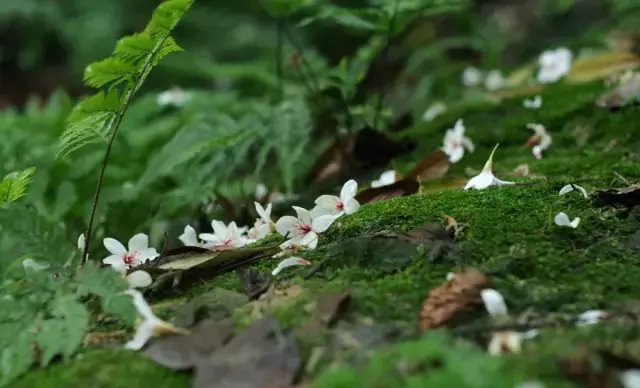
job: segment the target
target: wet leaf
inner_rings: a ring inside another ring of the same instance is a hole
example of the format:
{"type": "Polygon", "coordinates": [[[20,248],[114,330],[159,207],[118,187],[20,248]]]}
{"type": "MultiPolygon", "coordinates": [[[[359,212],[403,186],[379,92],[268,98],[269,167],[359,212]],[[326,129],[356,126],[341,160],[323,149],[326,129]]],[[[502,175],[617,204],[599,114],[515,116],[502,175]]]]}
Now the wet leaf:
{"type": "Polygon", "coordinates": [[[480,295],[480,291],[487,286],[490,280],[486,275],[475,269],[466,269],[455,274],[452,278],[448,280],[441,286],[431,290],[423,303],[422,310],[420,314],[420,329],[425,330],[437,328],[441,326],[451,319],[458,313],[483,304],[480,295]]]}
{"type": "Polygon", "coordinates": [[[212,387],[221,388],[283,388],[292,387],[301,365],[301,361],[297,341],[291,331],[284,331],[280,329],[277,322],[271,316],[265,316],[252,324],[232,339],[221,349],[206,358],[200,359],[196,365],[192,388],[208,388],[212,387]]]}
{"type": "Polygon", "coordinates": [[[260,273],[253,269],[250,268],[246,269],[242,269],[237,272],[243,287],[245,294],[248,295],[249,299],[255,299],[267,291],[269,287],[270,283],[270,279],[269,274],[265,273],[260,273]]]}
{"type": "Polygon", "coordinates": [[[564,78],[567,82],[578,83],[582,83],[604,78],[622,71],[637,68],[640,64],[640,58],[635,53],[615,52],[603,52],[593,56],[578,59],[573,62],[570,71],[564,78]]]}
{"type": "Polygon", "coordinates": [[[432,152],[425,157],[413,170],[406,174],[406,178],[411,178],[422,181],[440,178],[446,174],[450,167],[450,163],[448,155],[441,150],[437,150],[432,152]]]}
{"type": "Polygon", "coordinates": [[[249,302],[249,298],[244,294],[221,288],[216,288],[197,296],[176,311],[174,319],[174,325],[181,327],[191,327],[196,322],[207,318],[222,319],[230,316],[233,310],[244,305],[249,302]]]}
{"type": "Polygon", "coordinates": [[[144,354],[157,363],[165,367],[175,370],[183,370],[190,369],[199,363],[210,358],[213,353],[222,348],[233,335],[233,326],[232,322],[228,320],[223,321],[207,320],[201,322],[195,327],[191,331],[190,335],[180,335],[172,336],[156,339],[145,349],[144,354]]]}
{"type": "Polygon", "coordinates": [[[630,207],[640,205],[640,185],[634,185],[624,188],[619,188],[600,190],[595,190],[592,194],[592,196],[595,200],[597,205],[603,206],[606,205],[618,204],[630,207]]]}
{"type": "Polygon", "coordinates": [[[356,195],[355,199],[359,201],[361,204],[370,203],[397,197],[401,197],[411,195],[418,192],[420,185],[415,179],[409,178],[404,178],[390,185],[376,188],[371,188],[364,190],[356,195]]]}

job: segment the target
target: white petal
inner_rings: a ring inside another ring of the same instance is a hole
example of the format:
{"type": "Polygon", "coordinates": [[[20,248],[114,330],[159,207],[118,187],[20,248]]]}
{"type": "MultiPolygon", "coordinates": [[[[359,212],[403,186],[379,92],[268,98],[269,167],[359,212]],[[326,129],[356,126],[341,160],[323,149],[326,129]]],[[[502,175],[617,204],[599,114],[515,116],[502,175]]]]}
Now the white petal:
{"type": "Polygon", "coordinates": [[[352,179],[351,179],[344,184],[341,190],[340,197],[341,200],[344,201],[348,198],[351,198],[355,196],[357,192],[358,185],[356,181],[352,179]]]}
{"type": "Polygon", "coordinates": [[[560,212],[554,217],[554,221],[556,225],[561,226],[568,226],[573,228],[577,227],[580,221],[580,218],[577,218],[573,220],[575,221],[570,221],[570,220],[566,213],[562,212],[560,212]]]}
{"type": "Polygon", "coordinates": [[[293,266],[302,265],[308,265],[312,263],[308,260],[302,258],[296,257],[291,257],[281,261],[272,272],[273,276],[277,275],[282,269],[293,266]]]}
{"type": "Polygon", "coordinates": [[[257,202],[254,202],[254,204],[256,211],[261,219],[267,218],[265,209],[257,202]]]}
{"type": "Polygon", "coordinates": [[[282,216],[276,223],[276,231],[280,234],[285,237],[293,233],[296,228],[296,225],[298,225],[299,221],[298,219],[292,216],[282,216]]]}
{"type": "Polygon", "coordinates": [[[507,307],[504,300],[503,296],[497,290],[491,289],[485,289],[481,291],[481,297],[484,303],[485,308],[490,315],[495,316],[503,316],[508,314],[507,307]]]}
{"type": "Polygon", "coordinates": [[[144,299],[143,294],[139,291],[132,289],[130,289],[122,293],[132,296],[134,305],[138,313],[144,320],[149,321],[160,320],[153,312],[148,302],[144,299]]]}
{"type": "Polygon", "coordinates": [[[83,233],[79,235],[77,242],[77,248],[81,251],[83,251],[85,248],[86,241],[84,233],[83,233]]]}
{"type": "Polygon", "coordinates": [[[540,145],[534,145],[536,146],[532,147],[532,152],[535,157],[539,160],[542,159],[542,147],[541,149],[540,145]]]}
{"type": "Polygon", "coordinates": [[[216,220],[212,220],[211,224],[214,232],[218,239],[222,241],[226,240],[227,236],[228,230],[226,225],[220,221],[216,220]]]}
{"type": "Polygon", "coordinates": [[[271,226],[268,224],[262,224],[255,229],[255,232],[258,239],[262,239],[269,235],[271,231],[271,226]]]}
{"type": "Polygon", "coordinates": [[[145,288],[151,285],[153,281],[150,275],[145,271],[139,270],[133,272],[126,276],[126,279],[130,287],[137,288],[145,288]]]}
{"type": "Polygon", "coordinates": [[[303,208],[296,206],[292,206],[295,211],[297,215],[297,217],[302,223],[306,225],[310,225],[312,217],[311,213],[307,210],[303,208]]]}
{"type": "Polygon", "coordinates": [[[199,244],[198,238],[195,229],[189,225],[186,225],[183,234],[179,236],[179,240],[186,246],[198,246],[199,244]]]}
{"type": "Polygon", "coordinates": [[[311,211],[312,219],[321,216],[329,215],[334,216],[341,212],[336,203],[335,207],[334,205],[330,206],[331,207],[316,205],[311,211]]]}
{"type": "Polygon", "coordinates": [[[319,213],[322,214],[333,214],[339,212],[338,205],[342,202],[340,197],[330,195],[322,195],[315,200],[316,206],[312,214],[315,216],[319,213]]]}
{"type": "Polygon", "coordinates": [[[113,268],[120,271],[120,270],[125,269],[125,265],[121,255],[111,255],[103,259],[103,263],[109,265],[113,268]]]}
{"type": "Polygon", "coordinates": [[[47,263],[41,263],[31,258],[28,258],[22,261],[23,268],[31,270],[38,272],[44,270],[50,267],[51,265],[47,263]]]}
{"type": "Polygon", "coordinates": [[[450,272],[446,274],[446,280],[450,280],[455,277],[455,274],[451,272],[450,272]]]}
{"type": "Polygon", "coordinates": [[[457,147],[450,149],[448,154],[449,156],[449,161],[452,163],[456,163],[461,160],[464,155],[464,148],[461,146],[457,146],[457,147]]]}
{"type": "Polygon", "coordinates": [[[499,179],[494,177],[494,182],[493,180],[492,185],[498,186],[509,185],[514,185],[516,182],[507,181],[503,181],[499,179]]]}
{"type": "Polygon", "coordinates": [[[468,151],[473,153],[475,149],[475,147],[473,143],[469,137],[463,136],[461,140],[461,142],[462,146],[468,150],[468,151]]]}
{"type": "Polygon", "coordinates": [[[490,186],[494,181],[495,177],[491,171],[482,171],[481,173],[474,177],[468,182],[464,188],[466,190],[473,188],[481,190],[481,189],[485,189],[490,186]]]}
{"type": "Polygon", "coordinates": [[[312,224],[312,230],[317,233],[321,233],[327,230],[331,225],[337,218],[337,217],[329,215],[325,215],[314,218],[312,224]]]}
{"type": "Polygon", "coordinates": [[[563,195],[570,192],[574,190],[573,186],[570,184],[569,184],[562,187],[559,192],[559,195],[563,195]]]}
{"type": "Polygon", "coordinates": [[[316,232],[311,231],[298,240],[296,240],[299,245],[304,246],[311,250],[315,249],[317,247],[318,241],[318,236],[316,232]]]}
{"type": "Polygon", "coordinates": [[[355,199],[355,198],[351,197],[346,199],[343,206],[344,206],[344,210],[345,214],[352,214],[359,210],[360,206],[359,202],[355,199]]]}
{"type": "Polygon", "coordinates": [[[259,183],[256,187],[255,194],[254,194],[257,199],[261,199],[265,197],[269,194],[267,187],[262,183],[259,183]]]}
{"type": "Polygon", "coordinates": [[[124,256],[127,252],[126,248],[117,240],[112,238],[106,238],[103,240],[103,244],[108,251],[113,255],[124,256]]]}
{"type": "Polygon", "coordinates": [[[201,233],[200,235],[199,233],[199,238],[202,240],[216,244],[218,244],[222,242],[218,236],[214,234],[208,233],[201,233]]]}
{"type": "Polygon", "coordinates": [[[578,217],[576,217],[572,222],[571,220],[570,226],[574,228],[578,228],[576,227],[578,226],[580,222],[580,218],[578,217]]]}
{"type": "Polygon", "coordinates": [[[640,369],[630,369],[620,373],[620,380],[624,388],[640,388],[640,369]]]}
{"type": "Polygon", "coordinates": [[[155,326],[155,322],[151,321],[145,321],[137,327],[136,332],[132,340],[131,340],[124,345],[124,349],[134,350],[136,351],[142,349],[146,344],[153,336],[154,334],[153,330],[155,326]]]}
{"type": "Polygon", "coordinates": [[[139,233],[130,238],[128,242],[129,253],[130,252],[136,250],[142,250],[148,248],[148,237],[147,235],[143,233],[139,233]]]}
{"type": "Polygon", "coordinates": [[[574,191],[574,188],[578,189],[586,199],[587,197],[588,199],[588,195],[585,189],[577,185],[573,184],[568,184],[561,188],[559,195],[563,195],[572,191],[574,191]]]}
{"type": "Polygon", "coordinates": [[[601,319],[606,317],[608,315],[605,311],[599,310],[588,310],[578,316],[576,324],[578,326],[590,325],[598,323],[601,319]]]}
{"type": "Polygon", "coordinates": [[[159,255],[155,248],[144,248],[146,249],[139,250],[136,256],[136,258],[142,262],[145,262],[157,258],[159,255]]]}

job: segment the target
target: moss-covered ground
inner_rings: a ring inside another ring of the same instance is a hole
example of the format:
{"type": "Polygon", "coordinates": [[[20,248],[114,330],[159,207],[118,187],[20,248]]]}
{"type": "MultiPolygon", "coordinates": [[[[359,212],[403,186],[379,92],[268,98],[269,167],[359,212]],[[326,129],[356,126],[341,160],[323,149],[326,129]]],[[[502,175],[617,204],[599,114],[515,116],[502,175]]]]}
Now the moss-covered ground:
{"type": "MultiPolygon", "coordinates": [[[[583,85],[555,85],[542,92],[542,109],[524,109],[521,96],[497,103],[485,102],[456,107],[429,123],[421,123],[399,135],[416,141],[419,150],[394,164],[405,172],[430,151],[440,146],[444,130],[462,117],[477,149],[452,167],[447,176],[463,177],[466,166],[480,170],[494,145],[500,143],[494,159],[494,172],[505,180],[517,180],[521,185],[466,191],[448,184],[447,178],[435,185],[425,181],[423,193],[362,206],[356,214],[344,217],[323,236],[318,250],[308,257],[324,266],[305,280],[309,267],[288,268],[277,280],[286,289],[291,282],[301,285],[302,293],[268,309],[285,326],[300,327],[309,320],[312,303],[322,292],[337,292],[351,286],[353,296],[344,319],[333,330],[301,337],[305,357],[315,348],[330,349],[313,368],[308,366],[304,379],[319,387],[513,387],[524,381],[541,381],[551,387],[577,386],[567,375],[566,363],[580,364],[583,350],[590,351],[590,366],[576,375],[605,379],[615,378],[602,371],[624,369],[640,361],[639,334],[633,319],[617,319],[586,327],[555,327],[542,330],[540,338],[525,341],[521,355],[489,356],[485,350],[488,334],[471,328],[461,337],[462,331],[437,330],[414,336],[421,306],[429,290],[442,284],[447,273],[469,265],[492,275],[492,287],[503,293],[513,319],[527,315],[549,320],[593,309],[620,311],[628,301],[640,297],[640,252],[628,248],[627,241],[640,225],[634,211],[616,206],[595,207],[594,201],[575,192],[559,197],[558,190],[570,181],[590,190],[623,186],[640,181],[640,108],[631,106],[614,113],[595,106],[594,100],[603,92],[602,82],[583,85]],[[462,248],[456,255],[429,261],[424,250],[372,249],[363,257],[353,246],[353,238],[381,231],[402,232],[430,223],[442,223],[446,214],[465,226],[456,242],[462,248]],[[345,347],[331,345],[334,332],[354,330],[364,325],[372,328],[394,324],[401,333],[374,351],[368,345],[345,347]],[[531,121],[545,125],[553,137],[553,144],[539,161],[523,145],[532,133],[524,126],[531,121]],[[582,220],[577,230],[554,225],[553,216],[561,211],[582,220]],[[525,162],[538,178],[503,176],[525,162]]],[[[118,350],[88,350],[76,358],[27,375],[14,387],[116,387],[133,386],[184,387],[189,385],[189,374],[168,371],[135,353],[118,350]]],[[[234,273],[201,284],[189,291],[194,297],[216,287],[240,291],[241,286],[234,273]]],[[[241,326],[251,321],[253,306],[242,306],[231,313],[241,326]]],[[[258,270],[272,269],[274,261],[255,264],[258,270]]],[[[471,319],[479,325],[485,324],[488,318],[481,314],[471,319]]]]}

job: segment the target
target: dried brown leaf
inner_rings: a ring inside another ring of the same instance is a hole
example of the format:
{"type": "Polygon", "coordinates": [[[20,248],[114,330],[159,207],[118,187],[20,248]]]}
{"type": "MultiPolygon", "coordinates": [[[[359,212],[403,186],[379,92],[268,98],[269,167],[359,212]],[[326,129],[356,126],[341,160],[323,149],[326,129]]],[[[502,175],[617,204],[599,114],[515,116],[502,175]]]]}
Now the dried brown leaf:
{"type": "Polygon", "coordinates": [[[422,310],[420,314],[420,329],[425,330],[440,327],[448,321],[457,313],[477,305],[481,305],[482,301],[480,295],[480,291],[488,285],[490,278],[481,272],[475,269],[466,269],[457,273],[443,285],[431,290],[423,303],[422,310]]]}
{"type": "Polygon", "coordinates": [[[599,190],[595,190],[592,195],[598,205],[605,205],[620,204],[629,207],[640,205],[640,185],[632,185],[625,188],[618,188],[599,190]]]}
{"type": "Polygon", "coordinates": [[[405,178],[390,185],[375,188],[371,188],[364,190],[356,195],[355,199],[359,201],[361,204],[370,203],[397,197],[401,197],[411,195],[418,192],[420,185],[415,179],[409,178],[405,178]]]}
{"type": "Polygon", "coordinates": [[[449,169],[451,164],[448,155],[441,150],[436,150],[427,155],[413,170],[406,174],[406,178],[410,178],[422,181],[441,178],[449,169]]]}
{"type": "Polygon", "coordinates": [[[607,109],[618,109],[630,103],[640,101],[640,74],[633,74],[630,78],[622,82],[614,89],[600,96],[596,100],[596,104],[600,107],[607,109]]]}
{"type": "Polygon", "coordinates": [[[346,308],[351,297],[351,289],[347,289],[342,292],[325,295],[319,298],[316,304],[315,317],[328,326],[334,323],[336,319],[346,308]]]}
{"type": "Polygon", "coordinates": [[[267,310],[283,304],[295,299],[303,292],[303,288],[299,284],[294,284],[285,289],[273,285],[269,287],[268,291],[260,296],[259,298],[249,303],[251,307],[251,317],[257,318],[263,315],[267,310]]]}
{"type": "Polygon", "coordinates": [[[640,64],[640,58],[636,53],[620,52],[603,52],[594,56],[578,59],[573,62],[570,71],[564,78],[567,82],[578,83],[582,83],[605,78],[613,74],[626,70],[637,68],[640,64]]]}

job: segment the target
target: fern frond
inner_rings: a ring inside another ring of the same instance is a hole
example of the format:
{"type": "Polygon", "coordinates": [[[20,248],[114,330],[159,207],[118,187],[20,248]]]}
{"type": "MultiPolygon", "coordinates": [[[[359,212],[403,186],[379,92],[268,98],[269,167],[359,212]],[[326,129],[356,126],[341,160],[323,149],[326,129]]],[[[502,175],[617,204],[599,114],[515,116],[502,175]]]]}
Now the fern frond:
{"type": "Polygon", "coordinates": [[[14,172],[6,175],[0,184],[0,206],[3,206],[9,203],[14,202],[24,195],[28,184],[32,181],[35,170],[35,167],[31,167],[20,172],[14,172]]]}
{"type": "Polygon", "coordinates": [[[156,8],[149,23],[144,31],[119,40],[111,56],[101,61],[90,64],[85,70],[84,81],[85,85],[106,90],[81,101],[69,117],[65,131],[62,135],[58,157],[63,156],[88,144],[114,136],[125,112],[134,95],[139,89],[152,69],[168,54],[182,50],[169,35],[190,7],[193,0],[167,0],[156,8]],[[115,87],[120,89],[119,95],[115,87]]]}

